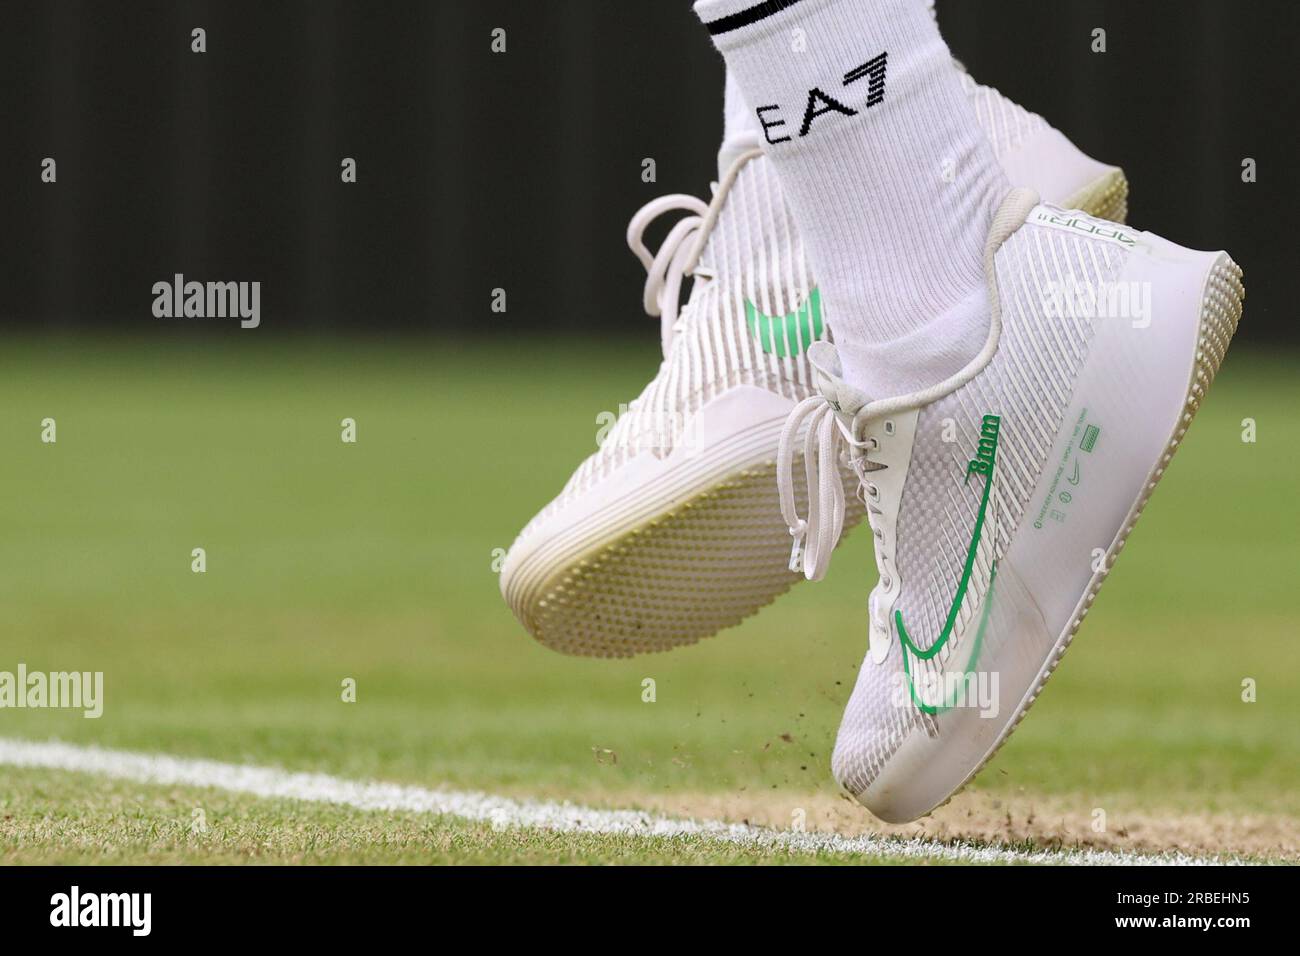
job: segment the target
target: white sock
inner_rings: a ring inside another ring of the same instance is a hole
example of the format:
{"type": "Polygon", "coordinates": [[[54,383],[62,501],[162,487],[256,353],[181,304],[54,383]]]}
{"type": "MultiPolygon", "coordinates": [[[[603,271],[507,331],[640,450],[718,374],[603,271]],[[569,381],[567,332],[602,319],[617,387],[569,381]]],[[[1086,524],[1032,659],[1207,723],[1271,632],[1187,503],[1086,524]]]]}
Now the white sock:
{"type": "Polygon", "coordinates": [[[982,255],[993,213],[1010,187],[961,85],[960,76],[925,0],[698,0],[695,6],[755,116],[808,250],[848,382],[877,398],[930,386],[959,370],[984,344],[988,323],[982,255]]]}
{"type": "Polygon", "coordinates": [[[724,137],[718,156],[719,180],[721,180],[736,158],[747,150],[760,147],[763,142],[762,130],[753,112],[749,109],[732,71],[728,69],[726,73],[724,100],[724,137]]]}

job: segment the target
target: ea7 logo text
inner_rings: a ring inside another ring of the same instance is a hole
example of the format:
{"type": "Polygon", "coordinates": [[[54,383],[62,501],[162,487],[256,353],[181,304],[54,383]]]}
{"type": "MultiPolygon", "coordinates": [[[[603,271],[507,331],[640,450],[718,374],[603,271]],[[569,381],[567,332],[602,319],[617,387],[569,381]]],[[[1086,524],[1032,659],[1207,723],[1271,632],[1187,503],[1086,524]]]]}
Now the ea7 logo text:
{"type": "MultiPolygon", "coordinates": [[[[846,89],[862,80],[867,79],[865,101],[857,101],[859,108],[847,104],[817,87],[808,91],[801,124],[797,134],[799,138],[808,136],[816,119],[827,114],[835,114],[846,117],[856,116],[861,111],[884,101],[888,55],[886,51],[851,69],[842,76],[842,86],[846,89]]],[[[782,115],[783,109],[778,103],[758,107],[755,111],[768,145],[776,145],[791,141],[791,135],[774,135],[772,131],[786,126],[786,119],[767,118],[768,114],[782,115]]],[[[851,97],[841,94],[846,100],[851,97]]]]}

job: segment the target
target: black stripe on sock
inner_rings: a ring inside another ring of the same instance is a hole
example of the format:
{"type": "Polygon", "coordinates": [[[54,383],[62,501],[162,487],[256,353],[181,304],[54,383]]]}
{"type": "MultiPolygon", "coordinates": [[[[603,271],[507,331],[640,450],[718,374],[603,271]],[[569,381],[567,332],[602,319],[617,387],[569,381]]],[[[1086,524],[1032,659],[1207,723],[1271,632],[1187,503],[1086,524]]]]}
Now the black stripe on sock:
{"type": "Polygon", "coordinates": [[[750,8],[705,24],[706,28],[712,37],[747,26],[767,18],[795,4],[799,0],[765,0],[750,8]]]}

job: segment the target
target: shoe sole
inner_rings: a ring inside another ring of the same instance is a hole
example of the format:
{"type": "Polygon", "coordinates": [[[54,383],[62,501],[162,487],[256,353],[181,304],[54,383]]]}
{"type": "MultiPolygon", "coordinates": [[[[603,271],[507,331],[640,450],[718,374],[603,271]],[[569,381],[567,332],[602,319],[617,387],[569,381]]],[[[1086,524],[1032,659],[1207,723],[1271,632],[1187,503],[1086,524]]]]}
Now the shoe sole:
{"type": "MultiPolygon", "coordinates": [[[[623,657],[664,651],[694,643],[746,618],[803,578],[788,569],[789,541],[777,501],[775,461],[759,461],[730,471],[724,479],[709,481],[703,490],[651,489],[658,500],[642,500],[639,505],[655,517],[633,522],[614,532],[587,531],[622,520],[622,507],[592,514],[567,533],[508,565],[502,593],[520,621],[537,640],[556,651],[580,656],[623,657]]],[[[774,449],[783,419],[760,425],[744,444],[774,449]]],[[[863,507],[851,493],[857,481],[846,473],[846,526],[860,521],[863,507]]]]}
{"type": "Polygon", "coordinates": [[[1129,186],[1123,171],[1118,168],[1113,168],[1105,175],[1094,181],[1061,204],[1062,208],[1082,210],[1095,217],[1113,222],[1123,223],[1127,220],[1129,186]]]}
{"type": "Polygon", "coordinates": [[[995,755],[1023,719],[1062,660],[1156,487],[1172,460],[1219,369],[1240,320],[1244,298],[1242,271],[1227,253],[1220,253],[1207,273],[1202,297],[1195,356],[1180,417],[1159,459],[1149,472],[1138,499],[1133,504],[1106,552],[1099,571],[1094,574],[1067,624],[1010,720],[974,768],[946,798],[915,818],[931,813],[945,805],[974,779],[995,755]]]}
{"type": "Polygon", "coordinates": [[[773,527],[775,467],[774,463],[735,472],[687,502],[595,549],[555,573],[540,590],[533,614],[535,636],[549,647],[570,654],[613,657],[665,651],[695,642],[741,621],[785,592],[800,578],[785,567],[790,548],[781,540],[787,535],[778,515],[773,527]]]}
{"type": "MultiPolygon", "coordinates": [[[[736,468],[659,511],[654,516],[610,536],[563,548],[543,548],[502,580],[502,592],[517,618],[538,641],[559,652],[580,656],[623,657],[666,651],[697,642],[740,623],[780,597],[804,577],[788,570],[790,540],[777,504],[775,452],[779,423],[770,436],[772,457],[736,468]]],[[[1068,206],[1119,222],[1127,211],[1128,184],[1121,169],[1114,168],[1071,197],[1068,206]]],[[[847,490],[844,535],[859,523],[864,514],[851,471],[840,473],[847,490]]],[[[796,494],[803,500],[801,457],[795,462],[796,494]]]]}

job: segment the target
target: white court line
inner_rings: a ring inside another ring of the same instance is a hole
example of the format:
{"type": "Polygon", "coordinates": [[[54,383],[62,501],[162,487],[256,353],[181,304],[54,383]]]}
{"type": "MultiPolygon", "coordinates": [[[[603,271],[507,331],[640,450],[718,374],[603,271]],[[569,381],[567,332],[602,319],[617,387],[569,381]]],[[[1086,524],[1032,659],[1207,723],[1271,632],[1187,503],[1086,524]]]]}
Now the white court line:
{"type": "Polygon", "coordinates": [[[703,839],[752,849],[830,854],[886,854],[900,858],[971,863],[1014,863],[1092,865],[1211,865],[1235,861],[1190,856],[1180,853],[1157,855],[1087,850],[1022,852],[1012,849],[944,843],[922,838],[848,837],[828,833],[779,830],[713,820],[676,819],[639,811],[598,809],[566,803],[515,800],[472,791],[458,791],[376,782],[352,781],[328,775],[161,755],[152,755],[54,742],[34,742],[0,738],[0,765],[78,772],[149,784],[212,788],[264,798],[276,798],[342,805],[368,811],[397,811],[443,815],[505,827],[536,828],[560,832],[703,839]]]}

